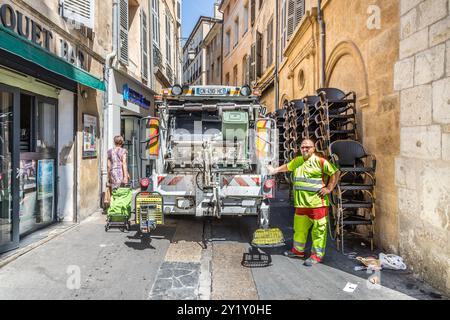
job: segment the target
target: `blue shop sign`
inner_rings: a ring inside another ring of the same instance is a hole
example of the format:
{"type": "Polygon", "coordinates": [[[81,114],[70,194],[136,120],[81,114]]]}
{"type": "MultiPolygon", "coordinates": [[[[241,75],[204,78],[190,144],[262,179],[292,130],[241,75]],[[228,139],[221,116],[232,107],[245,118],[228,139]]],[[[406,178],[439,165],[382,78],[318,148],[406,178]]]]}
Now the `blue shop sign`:
{"type": "Polygon", "coordinates": [[[126,84],[124,84],[123,89],[123,99],[124,101],[128,101],[136,104],[144,108],[149,109],[150,107],[150,101],[143,96],[143,95],[132,89],[126,84]]]}

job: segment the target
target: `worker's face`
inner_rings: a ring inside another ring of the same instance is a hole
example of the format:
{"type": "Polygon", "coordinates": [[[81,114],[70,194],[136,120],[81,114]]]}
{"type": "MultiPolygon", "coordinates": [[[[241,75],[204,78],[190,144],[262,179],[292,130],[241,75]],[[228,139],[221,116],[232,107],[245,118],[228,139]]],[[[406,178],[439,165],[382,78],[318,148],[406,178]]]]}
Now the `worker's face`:
{"type": "Polygon", "coordinates": [[[313,141],[306,140],[304,141],[303,141],[300,148],[301,148],[301,153],[304,159],[304,160],[308,160],[314,153],[315,152],[315,148],[312,142],[313,141]]]}

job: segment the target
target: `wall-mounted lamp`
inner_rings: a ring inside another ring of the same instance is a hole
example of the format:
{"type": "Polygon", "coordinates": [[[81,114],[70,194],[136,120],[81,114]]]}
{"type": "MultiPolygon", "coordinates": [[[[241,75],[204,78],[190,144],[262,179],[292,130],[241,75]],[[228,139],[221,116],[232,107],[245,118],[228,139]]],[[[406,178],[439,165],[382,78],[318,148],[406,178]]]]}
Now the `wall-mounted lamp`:
{"type": "Polygon", "coordinates": [[[81,90],[81,96],[85,99],[89,98],[88,97],[88,95],[87,91],[83,90],[82,92],[81,90]]]}

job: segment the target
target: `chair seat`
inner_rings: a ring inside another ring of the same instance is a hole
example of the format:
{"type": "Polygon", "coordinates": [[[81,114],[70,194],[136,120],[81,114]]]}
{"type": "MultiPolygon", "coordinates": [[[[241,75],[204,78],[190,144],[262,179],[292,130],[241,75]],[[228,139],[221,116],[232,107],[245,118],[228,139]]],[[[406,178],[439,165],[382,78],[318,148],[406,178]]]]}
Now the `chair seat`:
{"type": "Polygon", "coordinates": [[[348,217],[344,217],[343,224],[344,225],[371,225],[373,224],[373,220],[358,216],[350,216],[348,217]]]}
{"type": "Polygon", "coordinates": [[[360,173],[363,172],[374,172],[374,168],[368,167],[341,167],[338,169],[342,172],[356,172],[360,173]]]}
{"type": "Polygon", "coordinates": [[[353,130],[330,130],[330,135],[333,134],[355,134],[355,129],[351,129],[353,130]]]}
{"type": "Polygon", "coordinates": [[[373,190],[374,188],[375,187],[371,184],[340,184],[339,186],[342,191],[351,190],[373,190]]]}
{"type": "Polygon", "coordinates": [[[373,201],[356,201],[352,200],[354,201],[345,202],[342,204],[342,208],[344,209],[357,208],[369,208],[369,209],[373,207],[373,201]]]}

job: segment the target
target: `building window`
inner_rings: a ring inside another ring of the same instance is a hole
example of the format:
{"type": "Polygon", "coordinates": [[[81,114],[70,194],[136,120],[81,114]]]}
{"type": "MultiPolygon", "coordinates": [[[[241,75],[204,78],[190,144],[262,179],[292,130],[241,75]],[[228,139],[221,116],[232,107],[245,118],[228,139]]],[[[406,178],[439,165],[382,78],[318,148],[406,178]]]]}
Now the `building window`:
{"type": "Polygon", "coordinates": [[[289,0],[288,2],[287,15],[287,39],[291,36],[303,17],[305,8],[305,1],[303,0],[289,0]]]}
{"type": "Polygon", "coordinates": [[[143,79],[147,80],[148,78],[148,32],[147,21],[147,17],[146,13],[142,10],[141,11],[141,61],[142,59],[141,68],[141,75],[143,79]]]}
{"type": "Polygon", "coordinates": [[[251,13],[251,23],[252,27],[254,25],[256,13],[255,12],[256,0],[251,0],[250,15],[251,13]]]}
{"type": "Polygon", "coordinates": [[[302,70],[300,70],[298,76],[298,82],[299,90],[302,90],[305,86],[305,80],[304,71],[302,70]]]}
{"type": "Polygon", "coordinates": [[[273,19],[271,19],[268,25],[267,30],[267,39],[266,46],[267,51],[266,56],[266,66],[267,68],[271,66],[273,62],[273,19]]]}
{"type": "MultiPolygon", "coordinates": [[[[214,63],[212,63],[211,66],[211,71],[210,75],[211,75],[208,79],[208,83],[211,82],[212,82],[212,78],[213,78],[215,74],[214,71],[214,63]]],[[[208,73],[209,75],[209,71],[208,69],[208,73]]]]}
{"type": "Polygon", "coordinates": [[[158,46],[159,46],[160,34],[159,15],[159,0],[152,0],[152,24],[153,30],[152,28],[153,36],[153,42],[158,46]]]}
{"type": "Polygon", "coordinates": [[[231,32],[229,29],[226,33],[225,38],[225,55],[227,55],[230,51],[230,42],[231,32]]]}
{"type": "Polygon", "coordinates": [[[170,19],[169,14],[167,11],[165,16],[166,24],[166,58],[169,65],[172,65],[172,54],[171,45],[172,47],[171,38],[171,23],[170,19]]]}
{"type": "Polygon", "coordinates": [[[228,72],[225,76],[225,85],[228,86],[230,85],[230,76],[228,72]]]}
{"type": "Polygon", "coordinates": [[[217,59],[217,64],[216,73],[217,71],[216,77],[220,77],[221,62],[221,58],[219,56],[217,59]]]}
{"type": "Polygon", "coordinates": [[[248,2],[244,5],[243,20],[243,34],[245,34],[248,30],[248,26],[249,20],[248,22],[249,16],[249,6],[248,2]]]}
{"type": "Polygon", "coordinates": [[[234,22],[234,43],[233,48],[236,47],[239,41],[239,17],[237,17],[234,22]]]}
{"type": "Polygon", "coordinates": [[[257,78],[261,76],[262,76],[263,64],[263,36],[261,33],[257,32],[256,37],[256,76],[257,78]]]}
{"type": "Polygon", "coordinates": [[[242,74],[243,84],[249,84],[249,62],[248,55],[246,55],[243,57],[242,64],[242,74]]]}
{"type": "Polygon", "coordinates": [[[286,19],[286,0],[283,0],[282,5],[280,29],[281,29],[281,54],[279,55],[280,59],[280,63],[282,61],[283,57],[284,48],[286,47],[287,36],[286,19]]]}
{"type": "Polygon", "coordinates": [[[238,85],[238,67],[236,64],[233,69],[233,85],[236,86],[238,85]]]}

